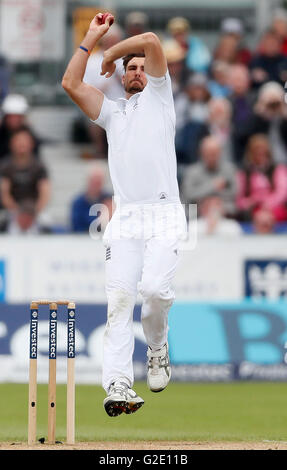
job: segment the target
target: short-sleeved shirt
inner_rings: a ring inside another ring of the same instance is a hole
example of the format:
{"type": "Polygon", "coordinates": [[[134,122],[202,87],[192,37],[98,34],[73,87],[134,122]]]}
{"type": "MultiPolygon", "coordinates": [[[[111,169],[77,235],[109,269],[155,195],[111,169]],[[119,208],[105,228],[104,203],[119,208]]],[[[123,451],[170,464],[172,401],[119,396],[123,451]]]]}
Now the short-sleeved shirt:
{"type": "Polygon", "coordinates": [[[48,178],[48,173],[46,167],[39,161],[33,159],[27,167],[20,168],[16,165],[12,158],[7,158],[0,167],[0,176],[9,179],[11,186],[11,194],[17,203],[18,202],[29,199],[36,201],[38,197],[38,184],[40,180],[48,178]]]}
{"type": "Polygon", "coordinates": [[[147,84],[143,91],[132,95],[129,100],[121,98],[116,101],[112,101],[104,97],[104,99],[99,117],[94,122],[106,130],[109,147],[108,156],[110,173],[115,195],[120,200],[121,204],[140,203],[173,202],[180,202],[176,170],[176,157],[174,140],[175,136],[175,115],[170,76],[168,72],[163,77],[157,78],[147,75],[147,84]]]}

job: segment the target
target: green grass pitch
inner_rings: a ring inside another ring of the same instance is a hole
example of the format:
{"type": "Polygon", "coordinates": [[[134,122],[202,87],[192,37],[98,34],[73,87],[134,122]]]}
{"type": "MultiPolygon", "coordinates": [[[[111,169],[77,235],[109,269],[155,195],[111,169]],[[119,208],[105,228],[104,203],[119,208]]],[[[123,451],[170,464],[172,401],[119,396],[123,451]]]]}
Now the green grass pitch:
{"type": "MultiPolygon", "coordinates": [[[[217,441],[259,441],[266,440],[287,441],[287,383],[249,383],[205,384],[171,383],[165,391],[155,394],[149,391],[144,383],[136,383],[134,387],[138,394],[144,398],[145,406],[132,415],[122,415],[116,418],[111,418],[106,415],[102,404],[105,394],[101,387],[78,385],[76,389],[76,440],[81,441],[116,441],[143,440],[147,441],[162,440],[217,441]]],[[[0,384],[1,416],[0,441],[27,441],[28,384],[0,384]]],[[[38,437],[47,436],[47,385],[38,385],[38,437]]],[[[66,401],[66,389],[64,385],[57,385],[57,439],[65,439],[66,401]]]]}

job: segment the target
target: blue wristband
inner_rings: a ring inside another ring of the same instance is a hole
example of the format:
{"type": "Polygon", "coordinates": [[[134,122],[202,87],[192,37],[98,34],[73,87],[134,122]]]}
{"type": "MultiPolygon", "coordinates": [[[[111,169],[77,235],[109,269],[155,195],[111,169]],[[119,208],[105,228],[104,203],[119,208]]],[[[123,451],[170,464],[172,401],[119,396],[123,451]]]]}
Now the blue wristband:
{"type": "Polygon", "coordinates": [[[88,55],[90,55],[90,51],[86,48],[85,47],[80,45],[79,48],[88,53],[88,55]]]}

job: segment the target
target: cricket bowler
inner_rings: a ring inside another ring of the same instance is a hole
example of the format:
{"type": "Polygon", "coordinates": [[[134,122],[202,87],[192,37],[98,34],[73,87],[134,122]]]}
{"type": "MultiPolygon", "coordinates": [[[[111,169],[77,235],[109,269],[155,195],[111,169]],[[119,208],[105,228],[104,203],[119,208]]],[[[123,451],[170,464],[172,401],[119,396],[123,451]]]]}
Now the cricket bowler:
{"type": "Polygon", "coordinates": [[[168,385],[171,375],[168,347],[168,312],[175,298],[172,286],[178,262],[178,248],[180,237],[186,230],[186,220],[179,196],[174,139],[175,135],[175,115],[170,76],[168,72],[166,59],[159,39],[154,33],[149,32],[131,37],[120,42],[105,51],[102,66],[102,75],[109,79],[115,71],[115,61],[123,57],[123,73],[122,82],[126,97],[112,102],[99,90],[83,82],[86,67],[90,52],[115,21],[113,16],[99,13],[94,18],[85,37],[73,56],[65,72],[62,83],[63,87],[71,98],[92,121],[106,131],[108,143],[108,161],[116,205],[114,213],[106,228],[103,239],[106,247],[106,291],[108,304],[106,329],[104,334],[103,383],[107,396],[104,400],[104,407],[108,415],[113,417],[124,413],[128,414],[136,412],[145,402],[133,389],[134,377],[132,357],[134,349],[133,312],[139,291],[142,298],[141,321],[147,344],[147,385],[152,392],[160,392],[168,385]]]}

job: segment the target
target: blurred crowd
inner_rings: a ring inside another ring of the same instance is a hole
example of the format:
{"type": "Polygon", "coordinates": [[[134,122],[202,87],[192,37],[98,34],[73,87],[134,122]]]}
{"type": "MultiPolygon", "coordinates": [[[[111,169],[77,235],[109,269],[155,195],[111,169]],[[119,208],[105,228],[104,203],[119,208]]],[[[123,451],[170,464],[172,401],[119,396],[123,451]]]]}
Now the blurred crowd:
{"type": "MultiPolygon", "coordinates": [[[[224,18],[213,51],[194,33],[188,19],[181,17],[171,18],[160,36],[167,60],[172,83],[176,116],[176,151],[178,166],[178,178],[182,204],[197,204],[198,210],[197,228],[200,234],[239,235],[243,233],[287,233],[287,106],[285,99],[284,86],[287,80],[287,13],[283,10],[276,10],[267,30],[263,32],[255,47],[250,47],[245,40],[244,26],[238,18],[224,18]]],[[[27,123],[28,102],[22,95],[9,94],[7,84],[2,73],[0,61],[0,99],[2,103],[2,120],[0,124],[0,188],[1,204],[6,213],[0,224],[0,231],[11,233],[50,233],[54,228],[41,221],[41,214],[49,202],[51,190],[48,170],[41,161],[40,154],[41,142],[27,123]]],[[[108,81],[100,75],[102,57],[105,50],[126,37],[149,30],[148,16],[141,12],[133,12],[127,15],[125,25],[114,24],[102,39],[98,49],[89,59],[84,81],[99,88],[112,100],[124,96],[121,84],[122,64],[118,61],[115,74],[108,81]]],[[[88,215],[91,204],[105,202],[111,211],[111,194],[106,193],[103,173],[100,167],[95,167],[88,178],[86,190],[71,202],[70,232],[87,232],[94,217],[88,215]]],[[[104,131],[80,114],[73,124],[72,137],[73,142],[90,142],[94,150],[93,157],[101,160],[107,158],[107,143],[104,131]]],[[[190,225],[195,223],[187,210],[190,225]]]]}

